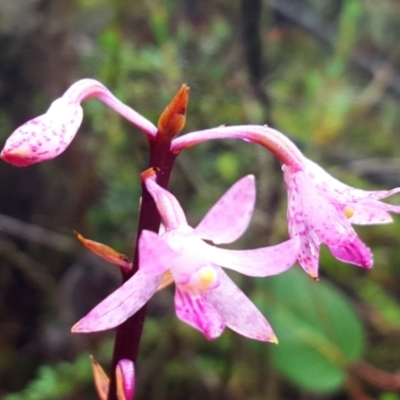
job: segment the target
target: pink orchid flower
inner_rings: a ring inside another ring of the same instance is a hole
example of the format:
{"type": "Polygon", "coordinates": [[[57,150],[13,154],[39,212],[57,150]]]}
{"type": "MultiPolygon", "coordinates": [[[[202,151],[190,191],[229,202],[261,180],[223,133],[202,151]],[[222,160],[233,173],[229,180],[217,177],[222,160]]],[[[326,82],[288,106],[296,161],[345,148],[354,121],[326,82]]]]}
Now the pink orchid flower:
{"type": "Polygon", "coordinates": [[[183,321],[202,332],[209,339],[214,339],[221,335],[226,326],[244,336],[258,340],[276,342],[276,337],[267,321],[256,307],[225,273],[221,267],[225,267],[250,276],[267,276],[280,273],[291,267],[298,256],[299,239],[296,237],[275,246],[243,251],[222,249],[208,244],[202,240],[208,240],[214,243],[229,243],[241,236],[248,226],[254,208],[256,192],[253,176],[247,176],[235,184],[211,209],[195,229],[188,225],[183,210],[174,196],[155,182],[155,177],[144,178],[146,186],[156,204],[165,226],[165,232],[160,236],[150,231],[143,231],[139,241],[139,270],[134,276],[96,307],[73,327],[74,332],[88,332],[105,330],[119,325],[141,308],[155,292],[165,271],[170,270],[176,284],[175,303],[177,316],[183,321]]]}
{"type": "Polygon", "coordinates": [[[92,79],[83,79],[72,85],[63,96],[53,102],[47,112],[27,122],[15,130],[8,139],[1,153],[1,159],[15,166],[28,166],[40,162],[51,160],[63,152],[69,145],[75,136],[81,124],[83,117],[81,102],[89,98],[95,97],[102,101],[135,125],[144,132],[150,138],[155,136],[157,129],[151,122],[121,102],[102,84],[92,79]]]}
{"type": "Polygon", "coordinates": [[[303,269],[316,279],[318,278],[319,247],[321,243],[326,244],[337,259],[366,268],[371,268],[373,263],[372,252],[358,237],[351,224],[378,224],[391,222],[392,218],[388,212],[400,213],[400,206],[382,203],[379,200],[400,192],[400,188],[384,191],[366,191],[354,188],[344,184],[334,178],[313,162],[306,158],[289,138],[278,131],[266,126],[241,126],[220,127],[200,131],[192,132],[177,138],[172,143],[171,149],[176,155],[184,149],[209,140],[235,138],[258,144],[266,148],[279,158],[283,164],[284,176],[288,192],[288,220],[290,237],[300,236],[301,246],[298,260],[303,269]]]}
{"type": "Polygon", "coordinates": [[[290,236],[299,236],[301,241],[301,248],[298,260],[302,267],[314,278],[318,277],[319,246],[322,242],[327,245],[331,253],[339,260],[366,268],[371,268],[373,264],[373,257],[371,251],[360,239],[350,224],[357,224],[361,225],[389,223],[393,220],[389,212],[400,213],[400,206],[382,203],[379,200],[400,192],[400,188],[384,191],[365,191],[351,187],[337,180],[312,161],[304,158],[304,165],[301,169],[284,166],[284,176],[288,191],[288,219],[290,236]]]}

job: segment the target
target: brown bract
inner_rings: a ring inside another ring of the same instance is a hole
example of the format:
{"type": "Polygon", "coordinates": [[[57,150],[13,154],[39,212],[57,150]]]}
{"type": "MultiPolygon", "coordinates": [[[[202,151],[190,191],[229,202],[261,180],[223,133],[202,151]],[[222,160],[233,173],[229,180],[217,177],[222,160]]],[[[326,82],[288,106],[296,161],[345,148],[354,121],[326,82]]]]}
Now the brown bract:
{"type": "Polygon", "coordinates": [[[183,128],[185,124],[187,107],[189,96],[189,87],[185,84],[183,84],[180,89],[161,115],[158,122],[158,135],[162,135],[171,139],[177,135],[183,128]]]}
{"type": "Polygon", "coordinates": [[[95,359],[92,355],[90,357],[94,379],[95,386],[98,396],[100,400],[106,400],[108,396],[109,388],[109,384],[110,382],[108,377],[101,366],[100,365],[95,359]]]}
{"type": "Polygon", "coordinates": [[[76,237],[83,245],[94,253],[101,257],[107,261],[114,264],[119,265],[122,269],[129,270],[131,269],[131,265],[127,256],[118,252],[109,246],[101,243],[90,240],[85,238],[80,234],[76,231],[72,231],[76,237]]]}

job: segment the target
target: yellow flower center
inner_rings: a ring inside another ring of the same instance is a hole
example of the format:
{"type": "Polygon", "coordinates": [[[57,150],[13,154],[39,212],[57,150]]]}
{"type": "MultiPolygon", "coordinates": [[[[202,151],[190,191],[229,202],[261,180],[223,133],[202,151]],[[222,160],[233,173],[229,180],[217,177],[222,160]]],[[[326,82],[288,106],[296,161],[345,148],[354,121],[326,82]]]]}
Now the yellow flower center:
{"type": "Polygon", "coordinates": [[[181,285],[181,287],[190,290],[199,291],[211,289],[219,285],[217,273],[213,267],[209,266],[203,266],[192,275],[190,280],[187,284],[181,285]]]}
{"type": "Polygon", "coordinates": [[[348,206],[345,206],[343,210],[343,212],[347,219],[350,219],[354,214],[354,209],[348,206]]]}
{"type": "Polygon", "coordinates": [[[200,269],[197,273],[196,280],[198,280],[197,284],[200,289],[207,289],[213,286],[217,279],[217,274],[214,268],[213,268],[209,266],[205,266],[200,269]]]}

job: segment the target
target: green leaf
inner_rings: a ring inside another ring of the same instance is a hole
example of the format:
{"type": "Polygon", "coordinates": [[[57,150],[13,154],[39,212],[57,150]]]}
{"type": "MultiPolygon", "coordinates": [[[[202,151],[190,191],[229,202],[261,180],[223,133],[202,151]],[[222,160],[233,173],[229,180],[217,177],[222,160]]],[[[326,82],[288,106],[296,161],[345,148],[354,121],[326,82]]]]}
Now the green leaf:
{"type": "Polygon", "coordinates": [[[337,289],[325,282],[316,282],[310,279],[303,271],[293,270],[286,273],[264,281],[260,283],[267,292],[259,295],[257,299],[259,305],[263,295],[263,303],[269,308],[265,311],[279,339],[279,345],[271,348],[272,360],[275,367],[288,379],[307,390],[317,392],[326,392],[335,390],[343,384],[345,376],[346,367],[353,361],[360,357],[363,349],[364,342],[362,325],[346,299],[337,289]]]}

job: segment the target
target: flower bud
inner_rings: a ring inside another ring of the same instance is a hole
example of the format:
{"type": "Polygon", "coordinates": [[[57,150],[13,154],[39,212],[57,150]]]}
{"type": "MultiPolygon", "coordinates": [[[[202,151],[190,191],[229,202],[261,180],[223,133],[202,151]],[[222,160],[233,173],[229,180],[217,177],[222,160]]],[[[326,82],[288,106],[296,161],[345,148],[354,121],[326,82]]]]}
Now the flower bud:
{"type": "Polygon", "coordinates": [[[65,150],[71,142],[80,126],[83,118],[83,111],[80,105],[69,101],[66,98],[62,97],[54,101],[46,113],[27,122],[14,131],[12,135],[7,140],[4,148],[1,153],[1,158],[5,161],[13,165],[22,167],[49,160],[54,158],[65,150]]]}
{"type": "Polygon", "coordinates": [[[135,375],[134,366],[133,362],[127,359],[123,359],[118,362],[116,369],[117,396],[118,400],[133,400],[134,393],[135,389],[135,375]]]}
{"type": "Polygon", "coordinates": [[[158,134],[171,139],[177,135],[183,128],[185,124],[186,120],[186,115],[187,107],[189,96],[189,87],[184,83],[173,99],[161,115],[158,122],[158,134]]]}

